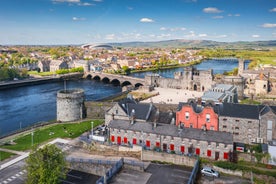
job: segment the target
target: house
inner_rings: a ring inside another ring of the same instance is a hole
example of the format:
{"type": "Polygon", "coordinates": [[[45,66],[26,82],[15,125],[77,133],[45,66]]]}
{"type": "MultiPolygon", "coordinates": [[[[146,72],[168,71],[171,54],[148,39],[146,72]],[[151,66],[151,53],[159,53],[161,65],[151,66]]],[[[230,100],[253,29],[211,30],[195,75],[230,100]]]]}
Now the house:
{"type": "Polygon", "coordinates": [[[110,134],[110,139],[112,144],[123,145],[127,146],[138,145],[142,146],[146,149],[151,150],[158,150],[171,153],[187,155],[195,155],[216,160],[226,160],[230,159],[233,148],[233,137],[231,133],[227,133],[215,131],[206,131],[192,128],[186,129],[185,128],[181,129],[174,125],[168,124],[163,124],[147,122],[136,122],[132,123],[126,120],[111,120],[108,126],[110,134]]]}
{"type": "Polygon", "coordinates": [[[41,59],[43,60],[39,60],[38,63],[38,67],[40,70],[40,72],[45,72],[50,71],[50,62],[52,61],[45,59],[41,59]]]}
{"type": "Polygon", "coordinates": [[[178,111],[176,113],[176,126],[184,127],[185,128],[195,128],[200,129],[213,130],[218,131],[219,129],[218,115],[216,111],[214,109],[212,105],[210,105],[202,106],[199,100],[199,104],[194,102],[195,101],[192,101],[188,103],[179,103],[178,111]]]}
{"type": "Polygon", "coordinates": [[[50,71],[52,72],[62,69],[66,69],[68,68],[68,64],[64,61],[60,60],[51,60],[50,65],[50,71]]]}
{"type": "Polygon", "coordinates": [[[74,68],[82,67],[84,70],[84,72],[89,72],[90,70],[90,61],[86,60],[74,60],[73,62],[74,64],[74,68]]]}

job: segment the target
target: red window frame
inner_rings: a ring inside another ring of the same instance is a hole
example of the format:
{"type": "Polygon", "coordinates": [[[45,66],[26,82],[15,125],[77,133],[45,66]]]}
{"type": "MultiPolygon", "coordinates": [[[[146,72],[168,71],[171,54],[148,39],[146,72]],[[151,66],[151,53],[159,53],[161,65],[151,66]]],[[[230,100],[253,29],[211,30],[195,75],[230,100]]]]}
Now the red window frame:
{"type": "Polygon", "coordinates": [[[133,145],[135,145],[137,144],[137,139],[135,138],[133,138],[133,143],[132,141],[133,145]]]}
{"type": "Polygon", "coordinates": [[[127,144],[128,142],[127,137],[124,137],[124,143],[127,144]]]}
{"type": "Polygon", "coordinates": [[[196,148],[196,155],[200,155],[200,148],[196,148]]]}
{"type": "Polygon", "coordinates": [[[115,138],[113,134],[111,137],[111,142],[115,142],[115,138]]]}
{"type": "Polygon", "coordinates": [[[212,154],[211,150],[207,150],[207,156],[210,157],[211,157],[211,152],[212,154]]]}
{"type": "Polygon", "coordinates": [[[180,148],[181,152],[184,153],[185,151],[185,146],[182,145],[180,148]]]}
{"type": "Polygon", "coordinates": [[[150,147],[150,141],[148,140],[146,140],[146,147],[150,147]]]}

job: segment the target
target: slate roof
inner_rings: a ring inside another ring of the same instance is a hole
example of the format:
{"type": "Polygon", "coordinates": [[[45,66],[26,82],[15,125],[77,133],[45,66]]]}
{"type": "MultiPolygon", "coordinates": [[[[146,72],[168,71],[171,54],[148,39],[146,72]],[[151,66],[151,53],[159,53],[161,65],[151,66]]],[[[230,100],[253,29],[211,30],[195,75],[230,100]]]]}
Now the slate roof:
{"type": "Polygon", "coordinates": [[[217,84],[214,88],[214,89],[218,88],[223,89],[226,91],[230,91],[235,87],[233,85],[227,84],[217,84]]]}
{"type": "Polygon", "coordinates": [[[259,119],[259,115],[260,107],[256,105],[235,104],[233,103],[223,103],[218,105],[217,104],[219,115],[222,116],[235,117],[239,118],[252,119],[259,119]]]}
{"type": "Polygon", "coordinates": [[[152,109],[155,108],[152,104],[140,103],[136,104],[132,103],[129,103],[126,105],[127,113],[130,117],[133,109],[134,111],[135,109],[135,116],[137,119],[148,120],[152,112],[152,109]]]}
{"type": "Polygon", "coordinates": [[[225,98],[227,94],[220,92],[210,91],[206,91],[201,98],[203,98],[201,99],[205,101],[210,100],[219,101],[221,99],[223,100],[225,98]]]}
{"type": "Polygon", "coordinates": [[[231,133],[225,132],[214,131],[208,130],[210,131],[204,131],[200,129],[187,128],[181,129],[174,125],[162,124],[158,124],[156,128],[153,127],[153,123],[145,122],[146,123],[140,122],[136,122],[132,124],[131,125],[129,121],[121,120],[112,120],[108,126],[110,128],[114,128],[122,130],[126,130],[137,131],[147,133],[157,134],[161,135],[178,137],[192,139],[200,141],[200,140],[205,141],[211,142],[215,142],[227,144],[233,144],[233,136],[231,133]]]}

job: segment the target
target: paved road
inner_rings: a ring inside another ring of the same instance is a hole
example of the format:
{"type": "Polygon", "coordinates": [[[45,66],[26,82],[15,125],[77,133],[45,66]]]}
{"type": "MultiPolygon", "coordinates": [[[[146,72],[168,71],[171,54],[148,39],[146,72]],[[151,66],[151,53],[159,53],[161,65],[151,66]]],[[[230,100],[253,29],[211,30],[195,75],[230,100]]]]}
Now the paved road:
{"type": "Polygon", "coordinates": [[[24,181],[26,177],[26,170],[24,168],[25,163],[24,160],[22,160],[0,171],[0,184],[22,184],[26,183],[24,181]]]}

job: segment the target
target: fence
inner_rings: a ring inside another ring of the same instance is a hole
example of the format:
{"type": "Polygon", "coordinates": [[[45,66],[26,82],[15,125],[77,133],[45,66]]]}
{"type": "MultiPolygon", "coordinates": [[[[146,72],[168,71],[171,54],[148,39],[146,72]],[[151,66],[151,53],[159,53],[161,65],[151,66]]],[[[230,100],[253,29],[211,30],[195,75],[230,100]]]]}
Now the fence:
{"type": "Polygon", "coordinates": [[[191,174],[189,178],[188,184],[194,184],[195,182],[196,177],[199,169],[199,160],[197,159],[195,163],[194,167],[191,174]]]}
{"type": "Polygon", "coordinates": [[[96,181],[96,184],[104,184],[108,182],[114,175],[120,171],[124,163],[124,161],[122,157],[113,167],[106,172],[105,176],[103,176],[96,181]]]}

